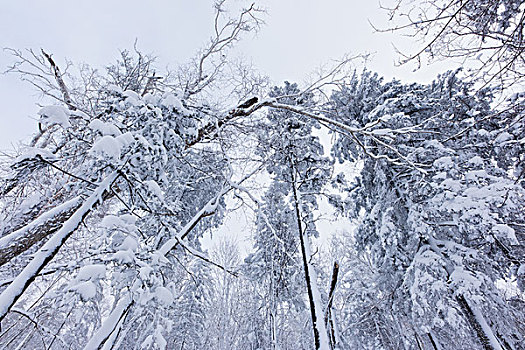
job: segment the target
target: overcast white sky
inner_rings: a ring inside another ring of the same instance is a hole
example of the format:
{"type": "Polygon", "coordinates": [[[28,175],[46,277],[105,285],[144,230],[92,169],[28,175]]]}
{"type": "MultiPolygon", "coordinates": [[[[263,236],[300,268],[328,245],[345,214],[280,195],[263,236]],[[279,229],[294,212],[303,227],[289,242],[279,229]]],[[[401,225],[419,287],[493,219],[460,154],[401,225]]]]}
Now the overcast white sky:
{"type": "MultiPolygon", "coordinates": [[[[88,1],[44,0],[29,0],[7,1],[0,2],[0,47],[44,49],[51,53],[59,65],[66,58],[75,62],[84,62],[100,68],[117,58],[119,49],[131,48],[136,38],[143,52],[156,54],[159,58],[159,66],[176,65],[192,56],[206,41],[212,29],[212,0],[92,0],[88,1]]],[[[391,42],[406,49],[416,45],[409,40],[392,34],[375,33],[367,21],[383,24],[387,14],[379,9],[379,2],[375,0],[261,0],[256,3],[268,9],[267,24],[256,37],[247,38],[237,49],[247,58],[251,59],[257,68],[270,76],[276,84],[285,80],[301,82],[307,75],[321,65],[348,53],[376,53],[368,67],[389,79],[395,77],[405,80],[427,82],[445,67],[434,66],[412,73],[412,67],[394,67],[396,56],[391,42]]],[[[38,95],[27,83],[22,83],[16,75],[0,75],[0,148],[5,149],[36,130],[35,116],[37,111],[38,95]]],[[[3,72],[14,60],[7,52],[0,52],[0,68],[3,72]]],[[[241,0],[230,0],[237,3],[241,0]]]]}

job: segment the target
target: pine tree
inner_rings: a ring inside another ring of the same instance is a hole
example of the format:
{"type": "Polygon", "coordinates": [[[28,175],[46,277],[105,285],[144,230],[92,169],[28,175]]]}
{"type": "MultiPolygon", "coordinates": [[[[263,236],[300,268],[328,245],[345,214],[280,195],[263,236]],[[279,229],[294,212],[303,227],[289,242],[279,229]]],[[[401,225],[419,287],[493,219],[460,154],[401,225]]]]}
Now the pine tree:
{"type": "MultiPolygon", "coordinates": [[[[505,170],[493,165],[490,154],[491,131],[498,127],[497,114],[490,107],[490,89],[471,94],[471,85],[460,81],[453,72],[445,75],[426,87],[416,84],[404,86],[397,82],[383,84],[376,76],[365,73],[359,83],[354,79],[347,89],[334,93],[334,118],[359,125],[378,125],[360,140],[360,147],[346,147],[346,140],[337,143],[334,152],[344,160],[360,154],[364,161],[358,188],[353,194],[356,205],[349,214],[361,221],[356,234],[357,248],[371,253],[371,260],[382,276],[377,281],[383,290],[391,291],[393,310],[402,326],[400,336],[412,334],[409,325],[416,326],[416,335],[429,334],[433,342],[461,347],[460,340],[486,348],[517,347],[521,331],[519,314],[503,299],[495,283],[512,275],[509,265],[515,265],[518,261],[507,254],[507,245],[520,245],[507,218],[519,218],[517,224],[523,220],[523,214],[518,214],[521,190],[505,170]],[[372,90],[370,100],[361,96],[372,86],[377,88],[372,90]],[[495,314],[500,315],[494,320],[487,317],[495,314]]],[[[407,345],[413,341],[405,337],[407,345]]]]}

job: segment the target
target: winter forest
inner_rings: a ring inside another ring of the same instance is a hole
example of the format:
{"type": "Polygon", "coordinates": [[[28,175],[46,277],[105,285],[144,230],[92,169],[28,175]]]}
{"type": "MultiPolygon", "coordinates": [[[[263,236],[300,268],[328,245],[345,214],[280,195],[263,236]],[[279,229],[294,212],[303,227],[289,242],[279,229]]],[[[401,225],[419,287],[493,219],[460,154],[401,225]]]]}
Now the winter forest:
{"type": "Polygon", "coordinates": [[[236,59],[237,45],[264,30],[269,13],[256,3],[220,0],[210,3],[214,13],[207,42],[184,64],[166,69],[156,63],[156,56],[140,50],[140,43],[120,53],[120,58],[102,68],[61,60],[46,48],[7,47],[12,63],[7,69],[39,93],[31,103],[40,105],[32,135],[13,151],[3,151],[0,160],[0,349],[214,349],[218,350],[381,349],[432,350],[461,349],[512,350],[525,348],[525,0],[394,0],[380,4],[390,23],[376,32],[400,32],[415,50],[398,52],[399,64],[420,67],[436,62],[462,61],[462,68],[442,72],[429,83],[406,83],[398,79],[388,80],[367,68],[367,54],[358,53],[338,58],[304,82],[275,83],[246,60],[236,59]],[[240,213],[247,221],[241,225],[235,218],[240,213]],[[339,229],[326,216],[343,223],[339,229]]]}

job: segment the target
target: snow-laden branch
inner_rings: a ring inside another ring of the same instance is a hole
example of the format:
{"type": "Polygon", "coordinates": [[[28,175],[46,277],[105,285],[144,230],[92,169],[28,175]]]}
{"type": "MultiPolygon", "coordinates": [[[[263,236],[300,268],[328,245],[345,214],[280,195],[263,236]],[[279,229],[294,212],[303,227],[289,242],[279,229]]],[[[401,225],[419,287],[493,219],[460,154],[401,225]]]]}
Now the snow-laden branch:
{"type": "Polygon", "coordinates": [[[234,272],[229,269],[225,266],[215,262],[212,260],[205,254],[183,242],[181,238],[175,233],[173,232],[175,230],[171,229],[169,231],[174,233],[172,239],[175,239],[177,241],[176,244],[179,245],[185,250],[192,255],[214,266],[219,268],[228,273],[236,277],[237,277],[237,273],[234,272]]]}
{"type": "Polygon", "coordinates": [[[62,77],[62,72],[61,74],[59,67],[55,63],[51,55],[47,53],[42,49],[41,51],[43,55],[47,60],[50,65],[51,69],[53,72],[54,76],[62,94],[64,100],[70,110],[76,110],[76,107],[72,104],[72,100],[69,93],[68,89],[62,77]]]}
{"type": "Polygon", "coordinates": [[[241,106],[231,109],[218,124],[211,125],[202,129],[199,134],[199,140],[203,139],[206,135],[212,135],[217,128],[238,117],[248,116],[265,107],[289,111],[310,118],[334,128],[333,130],[342,134],[350,137],[357,145],[363,149],[365,153],[375,159],[384,159],[391,163],[398,165],[405,164],[424,174],[428,173],[423,167],[424,165],[413,162],[405,156],[394,147],[385,142],[380,138],[390,138],[397,134],[418,133],[425,132],[416,126],[412,127],[405,127],[397,129],[373,129],[383,120],[379,119],[360,128],[355,128],[330,118],[323,114],[318,113],[314,113],[304,108],[298,106],[281,103],[278,102],[278,98],[273,98],[263,99],[253,98],[249,100],[256,101],[245,108],[241,106]],[[383,154],[374,154],[360,141],[357,135],[368,137],[396,154],[399,159],[393,159],[383,154]]]}
{"type": "Polygon", "coordinates": [[[216,210],[218,206],[223,195],[229,191],[231,187],[225,187],[202,208],[179,232],[176,236],[176,238],[170,238],[158,249],[158,253],[165,256],[168,252],[178,245],[178,243],[186,237],[195,226],[199,223],[202,218],[212,215],[216,210]]]}
{"type": "Polygon", "coordinates": [[[51,227],[55,227],[56,225],[64,215],[68,215],[71,211],[77,209],[80,205],[82,200],[80,196],[77,196],[47,211],[26,225],[0,238],[0,266],[4,264],[12,258],[32,245],[22,244],[28,241],[34,242],[38,241],[40,237],[46,235],[50,231],[45,228],[51,227]]]}
{"type": "MultiPolygon", "coordinates": [[[[133,291],[127,293],[118,301],[116,306],[101,326],[90,339],[84,350],[95,350],[107,346],[106,342],[115,339],[113,335],[120,327],[125,314],[126,314],[133,303],[133,299],[131,294],[133,291]]],[[[154,255],[165,257],[173,248],[182,243],[182,241],[202,219],[213,214],[217,210],[220,199],[232,188],[226,185],[198,212],[190,220],[178,233],[173,234],[173,238],[168,239],[157,251],[154,255]]],[[[193,255],[194,250],[191,250],[193,255]]],[[[191,249],[187,247],[185,249],[191,249]]]]}
{"type": "Polygon", "coordinates": [[[102,325],[97,331],[91,338],[85,346],[83,350],[95,350],[99,349],[102,344],[108,343],[104,345],[112,345],[108,340],[113,340],[114,342],[114,337],[110,336],[114,334],[115,330],[119,329],[122,325],[125,315],[133,304],[133,300],[130,293],[126,291],[126,293],[118,302],[107,318],[102,325]]]}
{"type": "Polygon", "coordinates": [[[31,261],[2,293],[0,296],[0,323],[22,294],[46,265],[56,254],[73,232],[79,227],[83,220],[92,210],[97,204],[103,201],[103,196],[118,177],[118,173],[115,171],[109,175],[101,182],[99,186],[83,203],[62,226],[33,256],[31,261]]]}

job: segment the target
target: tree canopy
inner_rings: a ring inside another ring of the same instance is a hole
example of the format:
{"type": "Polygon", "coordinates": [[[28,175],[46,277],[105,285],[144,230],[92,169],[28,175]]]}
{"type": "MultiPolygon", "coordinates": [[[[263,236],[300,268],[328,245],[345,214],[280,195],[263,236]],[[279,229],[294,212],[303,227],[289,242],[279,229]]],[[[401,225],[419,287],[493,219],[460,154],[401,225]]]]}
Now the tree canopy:
{"type": "MultiPolygon", "coordinates": [[[[211,41],[188,63],[169,73],[156,70],[154,58],[137,50],[121,52],[121,58],[102,72],[84,65],[77,76],[64,74],[47,51],[12,51],[17,61],[11,69],[38,88],[51,102],[39,109],[39,129],[14,158],[2,164],[0,195],[0,344],[3,348],[94,349],[524,349],[525,323],[525,266],[524,93],[506,94],[492,77],[521,77],[519,69],[523,5],[506,0],[485,5],[467,0],[435,5],[436,19],[412,21],[414,26],[450,21],[438,38],[446,43],[449,35],[474,35],[481,40],[504,40],[493,59],[507,67],[497,72],[487,67],[488,81],[482,87],[459,70],[442,73],[430,85],[386,80],[366,69],[358,70],[348,57],[307,86],[289,82],[269,88],[267,79],[248,66],[240,67],[228,57],[229,49],[243,36],[262,25],[262,11],[254,5],[229,18],[223,1],[218,2],[211,41]],[[239,210],[247,211],[252,248],[242,252],[232,237],[204,244],[203,236],[212,236],[239,210]],[[346,220],[348,228],[329,237],[320,221],[327,210],[346,220]],[[494,37],[499,29],[505,40],[494,37]],[[493,103],[504,95],[505,103],[493,103]]],[[[472,47],[453,41],[470,55],[472,47]]]]}

